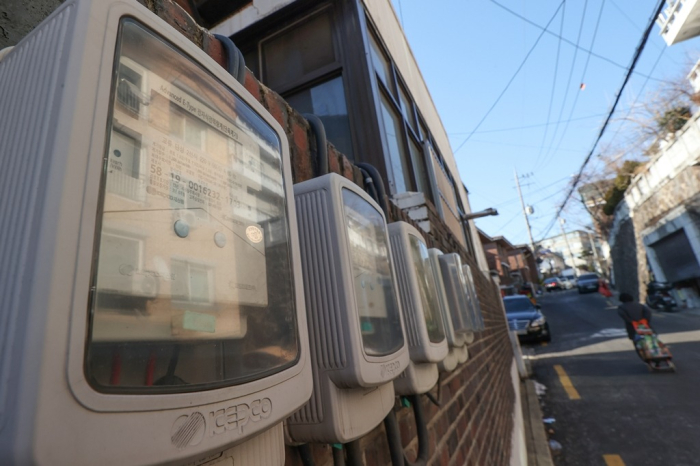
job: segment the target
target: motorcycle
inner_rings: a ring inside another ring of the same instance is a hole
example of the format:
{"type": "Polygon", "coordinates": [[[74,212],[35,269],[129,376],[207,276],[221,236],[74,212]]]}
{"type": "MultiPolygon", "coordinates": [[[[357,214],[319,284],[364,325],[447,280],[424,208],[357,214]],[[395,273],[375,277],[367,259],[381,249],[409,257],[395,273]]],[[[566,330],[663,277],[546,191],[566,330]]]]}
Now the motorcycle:
{"type": "Polygon", "coordinates": [[[647,286],[647,292],[646,303],[650,308],[667,312],[672,312],[677,309],[678,305],[676,301],[668,292],[673,288],[669,283],[651,281],[647,286]]]}

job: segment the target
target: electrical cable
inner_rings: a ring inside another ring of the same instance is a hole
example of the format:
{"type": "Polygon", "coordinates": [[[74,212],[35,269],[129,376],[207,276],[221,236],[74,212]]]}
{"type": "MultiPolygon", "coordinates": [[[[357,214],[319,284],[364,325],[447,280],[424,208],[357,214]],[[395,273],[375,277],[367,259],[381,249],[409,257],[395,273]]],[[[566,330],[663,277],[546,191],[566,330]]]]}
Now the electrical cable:
{"type": "MultiPolygon", "coordinates": [[[[492,105],[474,128],[464,140],[453,152],[454,156],[462,148],[475,132],[480,127],[496,106],[524,66],[528,59],[539,43],[545,33],[544,29],[538,37],[516,70],[492,105]]],[[[562,0],[555,12],[548,22],[547,27],[551,24],[564,4],[564,0],[562,0]]]]}
{"type": "MultiPolygon", "coordinates": [[[[616,95],[615,99],[607,117],[604,122],[596,139],[591,149],[582,164],[572,183],[570,188],[565,198],[554,217],[556,219],[561,213],[576,187],[581,177],[586,166],[590,160],[610,121],[615,111],[617,105],[639,59],[647,42],[656,19],[661,12],[665,4],[665,0],[660,0],[657,8],[649,20],[648,25],[636,49],[631,63],[620,88],[616,95]]],[[[545,235],[550,231],[553,225],[550,226],[545,235]]]]}
{"type": "MultiPolygon", "coordinates": [[[[600,7],[589,49],[587,58],[580,79],[581,84],[585,83],[585,77],[588,67],[599,28],[605,4],[605,0],[603,0],[600,7]]],[[[566,123],[558,142],[554,151],[549,150],[542,165],[546,165],[559,150],[569,127],[569,123],[566,123]]],[[[575,94],[574,101],[571,108],[568,119],[571,120],[572,117],[578,102],[581,91],[580,91],[575,94]]]]}
{"type": "Polygon", "coordinates": [[[355,164],[359,168],[366,171],[369,176],[372,180],[376,193],[378,199],[375,199],[383,211],[386,217],[389,218],[389,213],[386,198],[386,192],[383,181],[376,167],[368,163],[363,163],[355,164]]]}
{"type": "Polygon", "coordinates": [[[310,445],[305,443],[306,444],[298,445],[296,448],[303,466],[315,466],[315,464],[311,450],[310,445]]]}
{"type": "MultiPolygon", "coordinates": [[[[564,110],[566,106],[567,99],[569,94],[568,90],[572,88],[572,80],[578,52],[578,48],[575,48],[572,60],[566,87],[564,89],[564,96],[557,120],[561,121],[564,110]]],[[[587,10],[588,0],[585,0],[576,42],[577,46],[579,46],[587,10]]],[[[559,123],[555,127],[553,135],[549,145],[550,147],[554,145],[559,128],[559,123]]],[[[540,159],[539,156],[535,163],[536,167],[540,159]]]]}
{"type": "Polygon", "coordinates": [[[551,119],[551,113],[555,96],[557,79],[558,75],[561,46],[561,36],[563,33],[564,20],[565,20],[566,5],[565,0],[564,1],[560,26],[560,37],[557,43],[557,49],[555,57],[555,67],[553,77],[547,116],[547,125],[544,132],[538,155],[537,156],[535,164],[538,162],[542,154],[549,130],[548,126],[551,119]]]}
{"type": "MultiPolygon", "coordinates": [[[[482,134],[500,132],[504,132],[524,129],[528,129],[569,122],[595,118],[605,115],[607,113],[601,113],[597,114],[575,118],[571,120],[558,121],[549,123],[542,123],[522,126],[488,130],[477,131],[473,134],[482,134]]],[[[454,135],[452,136],[460,135],[469,134],[465,132],[458,132],[456,133],[448,133],[448,135],[454,135]]]]}
{"type": "Polygon", "coordinates": [[[318,163],[318,171],[317,176],[322,176],[329,173],[329,166],[327,146],[327,137],[324,124],[320,118],[313,114],[307,113],[302,115],[308,121],[316,140],[316,152],[318,163]]]}
{"type": "MultiPolygon", "coordinates": [[[[630,106],[625,116],[622,120],[623,122],[619,125],[617,127],[613,135],[609,140],[605,148],[600,152],[606,152],[611,146],[616,137],[619,133],[624,123],[629,117],[642,94],[650,79],[646,79],[643,83],[638,93],[633,102],[630,106]]],[[[666,48],[664,47],[651,68],[650,73],[653,73],[665,52],[666,48]]]]}
{"type": "Polygon", "coordinates": [[[347,464],[350,466],[363,466],[363,461],[362,459],[363,455],[362,450],[360,447],[360,439],[358,439],[344,444],[344,448],[346,452],[347,456],[347,464]]]}
{"type": "MultiPolygon", "coordinates": [[[[491,2],[526,22],[554,37],[559,37],[557,34],[547,29],[549,25],[543,27],[536,23],[521,15],[495,0],[491,0],[491,2]]],[[[583,51],[590,53],[593,56],[604,61],[621,69],[627,69],[627,67],[616,62],[608,58],[593,52],[580,46],[577,47],[573,42],[561,36],[561,40],[570,45],[578,48],[583,51]]],[[[648,77],[645,74],[638,72],[633,73],[642,77],[648,77]]],[[[664,80],[652,77],[651,79],[660,82],[667,82],[664,80]]]]}
{"type": "Polygon", "coordinates": [[[245,81],[245,66],[244,61],[241,67],[241,62],[243,58],[242,54],[229,37],[219,34],[214,34],[214,37],[220,41],[226,53],[227,59],[227,70],[239,83],[243,85],[245,81]]]}

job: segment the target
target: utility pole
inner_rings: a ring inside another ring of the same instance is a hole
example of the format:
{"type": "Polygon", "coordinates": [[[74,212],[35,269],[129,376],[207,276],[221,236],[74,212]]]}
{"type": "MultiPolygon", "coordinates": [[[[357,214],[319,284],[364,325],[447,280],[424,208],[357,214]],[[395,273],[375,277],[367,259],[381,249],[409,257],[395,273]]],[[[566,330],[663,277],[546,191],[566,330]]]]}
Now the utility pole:
{"type": "Polygon", "coordinates": [[[595,238],[592,235],[590,230],[586,229],[591,246],[594,257],[595,260],[598,267],[598,268],[603,275],[606,275],[605,271],[602,266],[597,250],[595,242],[595,238]]]}
{"type": "Polygon", "coordinates": [[[571,259],[572,265],[572,267],[574,271],[574,275],[577,277],[579,276],[578,271],[576,267],[575,261],[568,239],[567,235],[564,229],[564,225],[565,221],[562,217],[559,218],[560,222],[560,226],[562,234],[564,237],[567,247],[568,252],[571,259]]]}
{"type": "Polygon", "coordinates": [[[524,217],[530,242],[530,246],[532,250],[533,255],[536,255],[536,252],[534,242],[528,217],[528,213],[526,208],[522,194],[518,175],[516,169],[514,169],[515,179],[516,184],[519,196],[524,217]]]}

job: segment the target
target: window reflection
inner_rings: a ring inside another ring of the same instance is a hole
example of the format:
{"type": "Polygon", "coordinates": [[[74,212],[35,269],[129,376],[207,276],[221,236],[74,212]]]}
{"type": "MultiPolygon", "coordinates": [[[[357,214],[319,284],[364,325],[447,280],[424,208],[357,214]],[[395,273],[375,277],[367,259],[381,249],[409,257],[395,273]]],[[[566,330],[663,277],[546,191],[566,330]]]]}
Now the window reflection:
{"type": "Polygon", "coordinates": [[[393,353],[403,345],[403,335],[388,249],[386,234],[386,225],[382,216],[375,208],[360,196],[347,189],[343,189],[342,193],[346,223],[346,228],[352,265],[355,295],[359,316],[365,353],[374,356],[381,356],[393,353]]]}
{"type": "Polygon", "coordinates": [[[98,390],[140,392],[197,390],[246,382],[286,368],[298,357],[298,347],[281,150],[277,134],[239,98],[179,52],[132,20],[123,20],[119,40],[113,112],[111,120],[95,274],[86,369],[88,378],[98,390]]]}

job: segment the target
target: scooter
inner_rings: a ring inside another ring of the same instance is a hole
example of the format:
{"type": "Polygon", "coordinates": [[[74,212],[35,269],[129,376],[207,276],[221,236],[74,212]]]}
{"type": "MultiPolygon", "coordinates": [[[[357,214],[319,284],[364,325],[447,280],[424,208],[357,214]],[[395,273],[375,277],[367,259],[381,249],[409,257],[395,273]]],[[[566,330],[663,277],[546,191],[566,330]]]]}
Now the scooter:
{"type": "Polygon", "coordinates": [[[669,293],[672,287],[667,283],[652,281],[647,286],[647,292],[646,303],[650,308],[667,312],[674,312],[678,307],[677,302],[669,293]]]}

